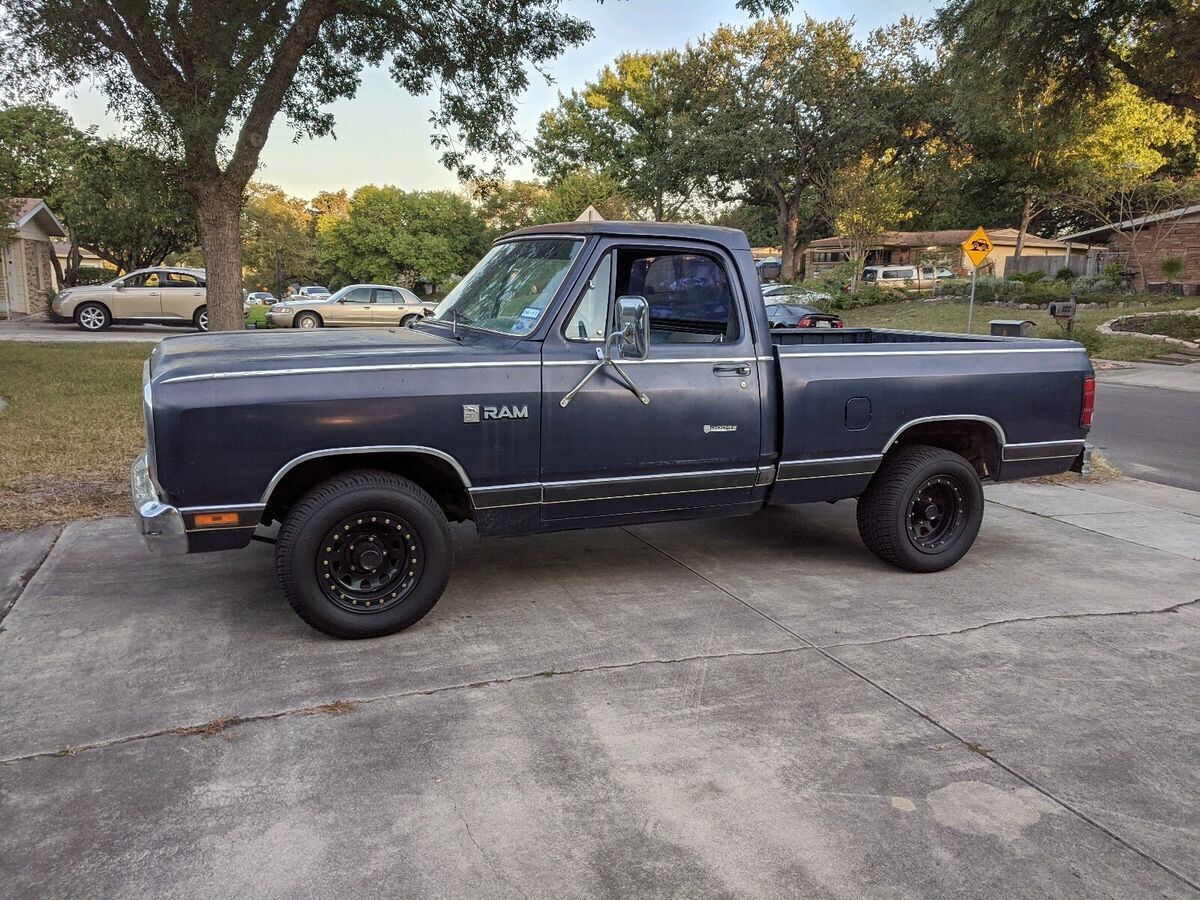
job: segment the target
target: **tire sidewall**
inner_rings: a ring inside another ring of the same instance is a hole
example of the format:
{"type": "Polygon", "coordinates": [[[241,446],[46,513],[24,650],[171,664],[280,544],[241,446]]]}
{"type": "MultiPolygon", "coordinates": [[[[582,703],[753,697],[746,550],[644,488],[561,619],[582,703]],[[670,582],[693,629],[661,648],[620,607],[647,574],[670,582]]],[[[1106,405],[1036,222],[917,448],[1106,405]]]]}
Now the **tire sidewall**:
{"type": "Polygon", "coordinates": [[[322,325],[320,318],[312,313],[303,313],[296,317],[296,327],[304,330],[320,328],[322,325]],[[303,324],[306,321],[312,321],[312,326],[303,324]]]}
{"type": "Polygon", "coordinates": [[[198,308],[193,316],[193,323],[197,330],[204,332],[208,332],[208,316],[207,305],[198,308]]]}
{"type": "Polygon", "coordinates": [[[340,494],[298,525],[288,561],[288,574],[294,601],[303,607],[302,617],[321,631],[341,637],[366,638],[390,634],[412,625],[432,609],[444,590],[452,565],[452,546],[445,520],[414,496],[400,489],[383,485],[356,487],[340,494]],[[405,519],[421,539],[424,556],[424,567],[420,580],[409,596],[396,606],[377,613],[356,613],[340,608],[326,597],[317,579],[316,562],[321,543],[329,529],[343,518],[370,509],[382,509],[405,519]]]}
{"type": "Polygon", "coordinates": [[[907,567],[916,571],[937,571],[947,568],[960,560],[971,548],[981,527],[984,508],[984,500],[981,483],[975,470],[964,458],[948,453],[948,455],[922,463],[909,477],[900,496],[901,500],[894,511],[892,525],[897,531],[896,551],[903,557],[907,567]],[[911,502],[919,487],[928,479],[938,475],[946,475],[953,478],[962,491],[967,508],[965,524],[953,541],[936,554],[920,550],[913,544],[908,532],[908,516],[911,502]]]}

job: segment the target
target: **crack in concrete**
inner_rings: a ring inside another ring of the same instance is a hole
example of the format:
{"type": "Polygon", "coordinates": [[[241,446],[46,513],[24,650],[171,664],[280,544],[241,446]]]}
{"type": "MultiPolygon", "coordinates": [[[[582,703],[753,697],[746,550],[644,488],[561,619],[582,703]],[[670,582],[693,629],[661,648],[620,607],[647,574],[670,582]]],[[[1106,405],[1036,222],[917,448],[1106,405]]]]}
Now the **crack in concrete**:
{"type": "Polygon", "coordinates": [[[19,586],[9,603],[0,609],[0,624],[15,607],[57,544],[65,529],[59,528],[46,550],[40,557],[28,570],[19,581],[19,586]]]}
{"type": "Polygon", "coordinates": [[[75,756],[84,753],[160,737],[175,736],[211,736],[241,725],[270,721],[292,716],[337,715],[347,713],[365,705],[452,692],[518,683],[531,680],[628,669],[639,667],[749,657],[769,656],[810,651],[816,649],[804,641],[803,645],[769,650],[744,651],[665,658],[636,660],[624,663],[605,664],[561,670],[551,670],[459,683],[420,690],[403,691],[359,698],[346,698],[311,706],[295,707],[270,712],[241,716],[221,716],[208,722],[180,725],[49,751],[39,751],[0,759],[0,767],[38,759],[75,756]]]}
{"type": "MultiPolygon", "coordinates": [[[[993,751],[979,743],[968,740],[915,705],[911,703],[821,646],[815,644],[719,584],[642,537],[622,528],[626,532],[677,565],[762,617],[818,653],[830,662],[854,677],[861,680],[917,716],[961,745],[970,752],[980,756],[1084,822],[1099,830],[1117,843],[1196,891],[1200,891],[1200,884],[1117,833],[1072,804],[1056,795],[1047,788],[996,757],[993,751]]],[[[1177,605],[1183,607],[1200,601],[1193,600],[1177,605]]]]}
{"type": "Polygon", "coordinates": [[[916,639],[955,636],[1004,625],[1061,620],[1171,614],[1200,603],[1200,597],[1158,609],[1076,613],[1049,614],[1038,616],[1018,617],[982,623],[948,631],[906,634],[894,637],[867,641],[851,641],[842,643],[814,645],[824,649],[833,649],[849,647],[869,647],[916,639]]]}

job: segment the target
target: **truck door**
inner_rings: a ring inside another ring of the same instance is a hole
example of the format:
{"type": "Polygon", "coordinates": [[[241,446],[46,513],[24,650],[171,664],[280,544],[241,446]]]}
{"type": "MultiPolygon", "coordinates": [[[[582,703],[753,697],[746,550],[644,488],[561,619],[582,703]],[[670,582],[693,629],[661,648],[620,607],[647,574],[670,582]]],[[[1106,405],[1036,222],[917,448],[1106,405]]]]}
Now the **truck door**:
{"type": "Polygon", "coordinates": [[[613,242],[600,245],[589,275],[564,307],[543,346],[542,518],[553,523],[604,516],[633,516],[693,508],[725,506],[747,501],[757,476],[761,431],[760,390],[756,352],[745,311],[743,292],[730,259],[714,247],[677,242],[613,242]],[[649,305],[651,332],[648,358],[618,363],[650,401],[644,405],[610,367],[601,368],[563,407],[562,402],[596,364],[606,334],[611,333],[615,298],[630,295],[644,296],[649,305]]]}

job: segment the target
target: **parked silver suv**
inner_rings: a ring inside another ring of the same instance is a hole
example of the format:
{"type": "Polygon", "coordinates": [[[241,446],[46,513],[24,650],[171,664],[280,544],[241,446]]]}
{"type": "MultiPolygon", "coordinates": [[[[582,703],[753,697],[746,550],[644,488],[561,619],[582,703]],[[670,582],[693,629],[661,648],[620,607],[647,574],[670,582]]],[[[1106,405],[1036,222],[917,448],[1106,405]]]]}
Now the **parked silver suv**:
{"type": "Polygon", "coordinates": [[[102,285],[72,287],[59,292],[51,303],[51,315],[58,320],[73,321],[85,331],[97,332],[107,329],[115,322],[191,326],[203,331],[208,329],[205,271],[201,269],[156,267],[136,270],[102,285]]]}

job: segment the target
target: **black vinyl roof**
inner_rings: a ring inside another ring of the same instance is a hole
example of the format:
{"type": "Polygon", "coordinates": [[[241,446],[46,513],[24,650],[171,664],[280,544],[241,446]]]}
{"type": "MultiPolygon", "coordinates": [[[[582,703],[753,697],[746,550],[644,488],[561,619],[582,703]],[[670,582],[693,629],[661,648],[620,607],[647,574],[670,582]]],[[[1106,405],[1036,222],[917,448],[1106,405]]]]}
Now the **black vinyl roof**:
{"type": "Polygon", "coordinates": [[[536,235],[594,235],[651,238],[674,238],[699,241],[715,244],[734,250],[750,250],[748,239],[743,231],[724,227],[678,223],[630,221],[575,221],[534,226],[514,231],[504,236],[501,240],[514,237],[536,235]]]}

